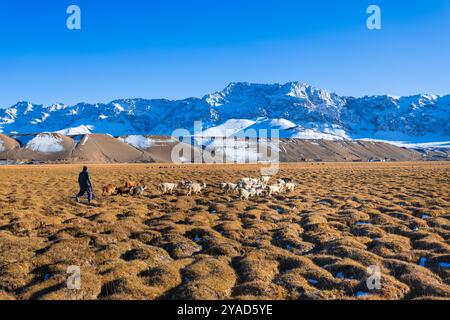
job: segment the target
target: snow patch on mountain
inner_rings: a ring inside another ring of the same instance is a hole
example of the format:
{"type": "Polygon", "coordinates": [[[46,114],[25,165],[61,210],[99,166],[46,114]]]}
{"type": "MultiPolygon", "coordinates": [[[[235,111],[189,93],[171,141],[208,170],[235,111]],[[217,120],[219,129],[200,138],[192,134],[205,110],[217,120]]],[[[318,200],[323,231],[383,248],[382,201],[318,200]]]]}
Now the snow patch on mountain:
{"type": "Polygon", "coordinates": [[[113,103],[114,109],[116,113],[120,113],[125,111],[125,109],[118,103],[113,103]]]}
{"type": "Polygon", "coordinates": [[[28,114],[33,111],[33,105],[30,103],[29,102],[24,112],[25,115],[28,114]]]}
{"type": "Polygon", "coordinates": [[[200,135],[204,137],[227,137],[232,136],[239,131],[248,127],[256,123],[254,121],[246,119],[231,119],[218,126],[211,127],[203,131],[200,135]]]}
{"type": "Polygon", "coordinates": [[[427,142],[420,142],[414,143],[402,141],[381,140],[377,139],[373,139],[365,138],[366,139],[361,139],[361,141],[365,141],[380,142],[389,143],[399,147],[402,147],[410,149],[450,149],[450,141],[427,142]]]}
{"type": "Polygon", "coordinates": [[[296,127],[297,125],[291,121],[284,119],[272,119],[262,118],[257,120],[254,124],[247,127],[233,134],[233,136],[242,137],[248,137],[252,138],[261,137],[272,137],[273,131],[271,130],[275,130],[275,135],[280,136],[283,131],[296,127]]]}
{"type": "Polygon", "coordinates": [[[80,144],[83,146],[87,144],[85,143],[87,143],[89,139],[89,135],[84,135],[86,136],[83,136],[80,142],[80,144]]]}
{"type": "Polygon", "coordinates": [[[151,139],[141,135],[131,135],[124,138],[120,138],[120,140],[136,148],[141,149],[147,149],[151,147],[152,145],[152,141],[151,139]]]}
{"type": "Polygon", "coordinates": [[[283,133],[283,137],[286,138],[296,139],[315,140],[346,140],[345,135],[343,136],[329,132],[330,133],[320,131],[316,129],[310,129],[299,126],[289,130],[283,133]]]}
{"type": "Polygon", "coordinates": [[[204,149],[214,154],[212,155],[204,154],[204,157],[211,157],[211,159],[207,159],[209,163],[256,163],[261,159],[263,155],[258,152],[258,147],[255,141],[251,141],[228,139],[211,139],[209,140],[203,140],[202,147],[203,145],[204,149]]]}
{"type": "Polygon", "coordinates": [[[64,135],[71,136],[78,135],[91,134],[94,129],[94,126],[90,125],[81,125],[76,127],[70,128],[68,128],[54,132],[64,135]]]}
{"type": "Polygon", "coordinates": [[[26,144],[26,148],[36,152],[49,153],[55,153],[64,151],[64,147],[61,145],[62,139],[50,134],[43,133],[37,135],[33,138],[26,144]]]}

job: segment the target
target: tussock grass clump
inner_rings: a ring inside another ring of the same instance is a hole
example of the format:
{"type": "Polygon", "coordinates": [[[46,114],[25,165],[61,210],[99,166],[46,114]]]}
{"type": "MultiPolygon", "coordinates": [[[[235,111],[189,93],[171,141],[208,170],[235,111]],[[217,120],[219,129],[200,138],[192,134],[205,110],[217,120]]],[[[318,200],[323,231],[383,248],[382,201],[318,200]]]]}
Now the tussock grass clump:
{"type": "Polygon", "coordinates": [[[348,163],[344,164],[282,164],[277,178],[288,178],[300,183],[295,192],[240,201],[234,193],[224,194],[217,184],[221,182],[235,182],[244,177],[259,177],[261,165],[91,165],[90,169],[97,196],[93,205],[73,200],[77,190],[76,178],[80,169],[79,165],[1,166],[0,172],[0,299],[327,299],[450,299],[450,271],[448,267],[450,251],[450,163],[386,163],[380,164],[348,163]],[[126,180],[144,182],[150,189],[142,196],[101,196],[101,186],[111,183],[122,185],[126,180]],[[156,189],[157,183],[177,181],[202,181],[208,185],[203,194],[188,196],[181,189],[171,195],[162,195],[156,189]],[[81,290],[68,290],[66,284],[68,266],[79,266],[81,273],[81,290]],[[381,289],[373,290],[367,289],[368,267],[379,266],[381,273],[381,289]]]}

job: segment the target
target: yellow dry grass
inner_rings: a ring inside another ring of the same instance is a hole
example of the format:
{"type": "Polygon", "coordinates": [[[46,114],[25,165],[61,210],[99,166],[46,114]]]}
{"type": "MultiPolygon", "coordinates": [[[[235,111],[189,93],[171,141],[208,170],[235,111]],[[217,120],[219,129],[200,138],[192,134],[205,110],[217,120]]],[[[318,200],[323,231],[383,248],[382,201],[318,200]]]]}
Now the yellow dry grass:
{"type": "Polygon", "coordinates": [[[223,195],[217,186],[221,182],[234,182],[243,177],[256,177],[260,173],[258,165],[92,165],[90,169],[97,197],[94,206],[75,202],[73,197],[77,190],[78,165],[13,166],[0,168],[0,299],[355,299],[358,292],[370,293],[362,299],[421,299],[450,297],[450,270],[445,267],[450,261],[450,163],[415,163],[371,164],[283,164],[277,177],[290,177],[301,184],[294,193],[240,202],[234,195],[223,195]],[[202,195],[188,197],[183,194],[159,196],[155,186],[161,182],[175,182],[183,179],[203,181],[209,185],[202,195]],[[142,197],[119,196],[101,197],[101,187],[112,182],[119,184],[126,180],[144,181],[151,189],[142,197]],[[378,265],[382,270],[381,289],[370,291],[366,288],[367,266],[378,265]],[[81,290],[66,289],[67,266],[81,266],[81,290]]]}

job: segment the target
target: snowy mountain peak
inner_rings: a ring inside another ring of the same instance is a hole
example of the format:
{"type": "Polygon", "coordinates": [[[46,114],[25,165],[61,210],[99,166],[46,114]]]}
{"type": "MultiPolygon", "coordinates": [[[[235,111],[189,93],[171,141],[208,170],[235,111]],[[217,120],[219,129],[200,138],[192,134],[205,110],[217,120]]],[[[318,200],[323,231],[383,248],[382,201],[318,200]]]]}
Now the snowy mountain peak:
{"type": "Polygon", "coordinates": [[[191,98],[182,100],[152,99],[124,99],[106,103],[95,104],[81,103],[74,105],[54,104],[47,107],[22,101],[7,109],[0,109],[0,131],[5,133],[72,132],[84,132],[107,133],[118,136],[127,135],[171,135],[175,129],[184,128],[193,132],[194,121],[202,120],[203,130],[211,134],[220,133],[224,131],[241,132],[247,127],[260,128],[280,128],[287,137],[299,137],[312,136],[329,138],[340,137],[357,139],[364,138],[398,141],[412,141],[429,142],[450,140],[450,95],[442,96],[427,94],[404,97],[384,96],[368,96],[360,98],[339,96],[335,93],[300,82],[291,82],[284,84],[256,84],[244,82],[233,82],[222,90],[199,98],[191,98]]]}
{"type": "Polygon", "coordinates": [[[315,97],[322,100],[331,101],[333,96],[328,91],[311,86],[302,82],[291,82],[286,84],[282,87],[287,89],[286,95],[297,98],[306,99],[310,99],[311,97],[315,97]]]}

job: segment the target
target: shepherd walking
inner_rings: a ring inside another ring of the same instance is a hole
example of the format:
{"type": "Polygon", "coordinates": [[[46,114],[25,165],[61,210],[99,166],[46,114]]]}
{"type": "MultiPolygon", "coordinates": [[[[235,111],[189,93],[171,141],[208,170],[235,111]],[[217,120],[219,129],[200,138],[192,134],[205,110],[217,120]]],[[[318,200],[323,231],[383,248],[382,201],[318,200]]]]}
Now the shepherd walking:
{"type": "Polygon", "coordinates": [[[80,190],[76,197],[77,202],[80,202],[80,197],[84,196],[85,193],[87,193],[88,199],[88,204],[89,202],[90,204],[94,197],[92,184],[89,175],[88,171],[88,167],[84,166],[82,171],[79,175],[78,181],[79,183],[80,190]]]}

